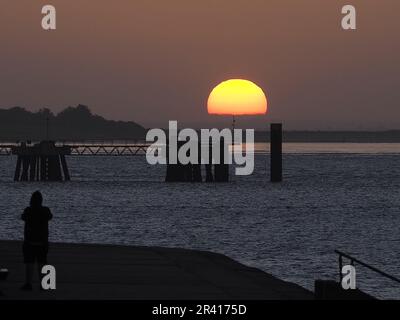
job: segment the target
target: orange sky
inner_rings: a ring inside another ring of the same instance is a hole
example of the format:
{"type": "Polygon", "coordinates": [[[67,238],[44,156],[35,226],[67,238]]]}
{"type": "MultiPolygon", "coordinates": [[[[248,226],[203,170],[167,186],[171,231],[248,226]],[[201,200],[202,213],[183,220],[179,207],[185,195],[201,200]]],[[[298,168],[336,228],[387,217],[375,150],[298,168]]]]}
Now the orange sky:
{"type": "Polygon", "coordinates": [[[354,0],[350,1],[292,0],[157,0],[110,0],[50,1],[22,0],[1,0],[0,21],[0,107],[24,106],[34,110],[46,106],[56,111],[68,105],[87,104],[96,112],[109,118],[134,120],[146,126],[166,126],[168,120],[178,120],[184,126],[205,127],[216,124],[229,126],[231,119],[207,115],[207,98],[213,87],[222,81],[231,78],[244,78],[255,81],[268,95],[269,116],[239,119],[238,124],[263,128],[268,121],[283,121],[287,129],[383,129],[400,127],[400,92],[398,88],[400,73],[400,44],[398,40],[400,4],[399,0],[354,0]],[[340,29],[341,5],[353,3],[358,8],[358,31],[346,32],[340,29]],[[54,32],[45,32],[40,28],[41,6],[51,3],[58,9],[58,29],[54,32]]]}

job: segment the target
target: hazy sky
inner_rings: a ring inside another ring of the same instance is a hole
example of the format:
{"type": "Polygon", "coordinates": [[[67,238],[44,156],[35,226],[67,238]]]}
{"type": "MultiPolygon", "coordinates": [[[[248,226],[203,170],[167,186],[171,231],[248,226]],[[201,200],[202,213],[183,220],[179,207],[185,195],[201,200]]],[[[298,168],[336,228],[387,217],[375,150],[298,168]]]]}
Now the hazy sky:
{"type": "Polygon", "coordinates": [[[245,78],[256,82],[267,93],[269,104],[268,116],[238,119],[238,123],[249,127],[264,128],[269,121],[283,121],[285,127],[291,129],[377,129],[400,128],[400,18],[400,1],[394,0],[201,0],[46,0],[0,0],[0,108],[20,106],[33,110],[48,107],[56,112],[69,105],[86,104],[95,112],[108,118],[137,121],[145,126],[166,126],[168,120],[178,120],[182,126],[204,127],[230,125],[231,118],[206,115],[206,102],[211,89],[220,82],[230,78],[245,78]],[[343,31],[340,26],[342,5],[351,3],[357,7],[357,31],[343,31]],[[46,4],[53,4],[57,10],[57,31],[46,32],[41,27],[41,7],[46,4]]]}

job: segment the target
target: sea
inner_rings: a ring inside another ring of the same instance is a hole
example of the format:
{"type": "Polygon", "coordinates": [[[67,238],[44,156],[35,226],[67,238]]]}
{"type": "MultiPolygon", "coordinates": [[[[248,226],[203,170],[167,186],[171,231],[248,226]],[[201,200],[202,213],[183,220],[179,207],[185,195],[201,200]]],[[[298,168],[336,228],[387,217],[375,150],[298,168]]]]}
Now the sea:
{"type": "MultiPolygon", "coordinates": [[[[281,279],[296,283],[313,291],[316,279],[339,280],[339,265],[336,250],[342,251],[395,277],[400,278],[400,144],[336,143],[285,143],[283,159],[283,183],[269,182],[269,144],[257,144],[255,150],[255,170],[250,176],[235,176],[233,164],[229,183],[214,184],[206,183],[164,183],[166,167],[162,165],[148,165],[145,156],[131,156],[67,157],[72,181],[51,183],[29,182],[12,182],[16,161],[15,156],[0,156],[0,240],[21,240],[23,236],[23,223],[19,217],[28,204],[32,192],[39,190],[43,193],[45,204],[51,208],[55,218],[50,222],[50,240],[54,242],[89,243],[173,247],[206,250],[224,254],[246,265],[258,268],[281,279]]],[[[400,285],[356,263],[356,286],[379,299],[400,299],[400,285]]]]}

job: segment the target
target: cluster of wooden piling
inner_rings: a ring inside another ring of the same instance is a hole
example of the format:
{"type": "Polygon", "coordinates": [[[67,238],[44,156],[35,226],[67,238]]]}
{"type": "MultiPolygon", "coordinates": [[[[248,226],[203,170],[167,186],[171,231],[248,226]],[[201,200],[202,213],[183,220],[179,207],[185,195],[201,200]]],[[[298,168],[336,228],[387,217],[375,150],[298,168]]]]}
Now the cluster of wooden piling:
{"type": "Polygon", "coordinates": [[[43,141],[33,145],[22,143],[18,146],[13,148],[12,153],[18,156],[17,161],[14,178],[14,181],[69,181],[70,177],[65,156],[71,153],[70,147],[57,147],[53,141],[43,141]]]}
{"type": "MultiPolygon", "coordinates": [[[[169,144],[167,147],[167,171],[165,181],[168,182],[202,182],[203,180],[201,165],[201,154],[202,146],[200,142],[198,145],[198,160],[197,164],[181,164],[177,158],[177,164],[169,163],[169,144]]],[[[208,164],[205,164],[205,182],[229,182],[229,164],[225,163],[225,157],[228,146],[225,143],[223,138],[221,138],[219,146],[220,150],[220,161],[217,163],[213,163],[212,155],[213,145],[208,142],[209,154],[209,159],[208,164]]],[[[185,143],[180,141],[179,140],[176,152],[179,152],[179,148],[185,143]]]]}
{"type": "MultiPolygon", "coordinates": [[[[281,182],[283,178],[282,169],[282,152],[283,132],[281,123],[272,123],[270,127],[270,178],[271,182],[281,182]]],[[[202,182],[201,158],[200,151],[198,164],[183,164],[179,163],[179,158],[177,164],[170,164],[167,157],[167,165],[166,182],[202,182]]],[[[227,145],[224,143],[224,139],[221,137],[220,144],[220,162],[213,164],[212,157],[212,144],[209,142],[209,164],[205,164],[205,182],[229,182],[229,165],[225,163],[225,158],[227,145]]],[[[179,152],[179,148],[185,143],[180,141],[178,144],[177,152],[179,152]]],[[[167,146],[167,155],[169,154],[169,146],[167,146]]],[[[199,145],[199,150],[201,150],[200,143],[199,145]]]]}
{"type": "MultiPolygon", "coordinates": [[[[55,142],[51,141],[43,141],[37,144],[23,143],[12,148],[12,154],[18,155],[14,178],[14,181],[70,181],[70,176],[65,156],[71,154],[71,146],[56,146],[55,142]]],[[[199,141],[198,164],[181,164],[177,158],[177,163],[169,163],[168,155],[169,153],[169,144],[167,147],[167,170],[165,180],[167,182],[203,182],[202,170],[201,151],[203,148],[199,141]]],[[[208,164],[205,164],[205,182],[229,182],[229,166],[227,156],[228,146],[222,137],[219,142],[220,158],[218,162],[213,161],[213,152],[214,146],[210,141],[204,146],[209,148],[209,159],[208,164]]],[[[270,137],[270,172],[271,182],[282,182],[282,124],[271,124],[270,137]]],[[[178,142],[176,152],[179,152],[179,148],[183,146],[186,142],[178,142]]]]}

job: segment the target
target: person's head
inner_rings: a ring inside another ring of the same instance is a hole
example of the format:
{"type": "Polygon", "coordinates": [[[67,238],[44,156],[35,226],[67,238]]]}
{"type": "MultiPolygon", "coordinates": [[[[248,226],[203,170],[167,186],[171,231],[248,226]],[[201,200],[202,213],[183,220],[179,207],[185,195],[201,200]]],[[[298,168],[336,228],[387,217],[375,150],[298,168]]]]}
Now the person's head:
{"type": "Polygon", "coordinates": [[[41,193],[39,191],[35,191],[32,195],[31,197],[30,204],[31,207],[41,207],[43,202],[43,198],[41,193]]]}

